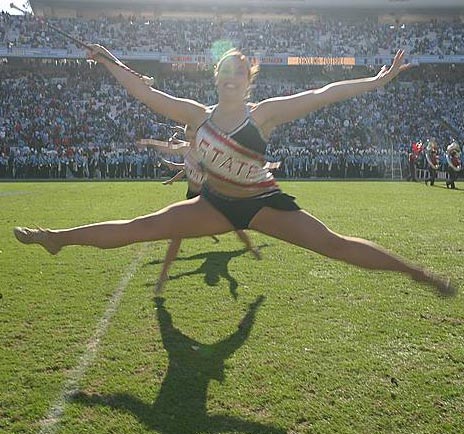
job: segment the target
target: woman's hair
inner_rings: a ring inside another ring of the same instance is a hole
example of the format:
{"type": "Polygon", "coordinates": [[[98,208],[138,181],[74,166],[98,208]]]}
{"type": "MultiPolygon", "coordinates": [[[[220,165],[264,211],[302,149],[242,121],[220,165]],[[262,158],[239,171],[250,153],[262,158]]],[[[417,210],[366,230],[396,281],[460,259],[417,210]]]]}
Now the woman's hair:
{"type": "Polygon", "coordinates": [[[247,99],[250,95],[252,85],[257,77],[260,69],[259,64],[251,65],[246,56],[242,52],[235,48],[232,48],[223,54],[223,55],[215,66],[214,71],[214,75],[216,78],[218,74],[221,67],[226,60],[231,57],[235,57],[239,59],[246,68],[248,72],[249,85],[246,97],[247,99]]]}

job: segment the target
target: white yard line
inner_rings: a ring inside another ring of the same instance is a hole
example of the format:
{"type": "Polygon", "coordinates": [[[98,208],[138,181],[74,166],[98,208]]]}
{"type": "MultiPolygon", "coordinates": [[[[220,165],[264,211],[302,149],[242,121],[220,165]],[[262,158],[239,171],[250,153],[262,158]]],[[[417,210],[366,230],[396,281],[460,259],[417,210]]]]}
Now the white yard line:
{"type": "Polygon", "coordinates": [[[46,417],[40,423],[40,434],[48,434],[55,433],[58,427],[66,405],[69,401],[79,390],[79,384],[88,369],[92,364],[96,356],[100,342],[107,330],[111,319],[117,310],[121,299],[146,250],[146,245],[140,249],[137,255],[129,266],[126,272],[112,296],[108,306],[104,314],[100,320],[94,334],[87,344],[85,352],[81,357],[77,366],[70,371],[68,378],[63,387],[59,396],[51,407],[46,417]]]}
{"type": "Polygon", "coordinates": [[[0,191],[0,197],[4,197],[21,195],[25,195],[32,194],[32,192],[28,191],[0,191]]]}

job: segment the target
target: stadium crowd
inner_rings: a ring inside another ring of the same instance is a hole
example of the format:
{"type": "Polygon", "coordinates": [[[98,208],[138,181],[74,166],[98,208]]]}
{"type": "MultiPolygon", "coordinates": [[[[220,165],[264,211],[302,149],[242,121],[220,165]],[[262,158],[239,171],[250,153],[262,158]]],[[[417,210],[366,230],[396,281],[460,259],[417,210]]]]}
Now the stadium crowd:
{"type": "MultiPolygon", "coordinates": [[[[130,97],[97,65],[87,62],[51,62],[35,61],[16,67],[3,64],[0,69],[4,78],[0,84],[0,178],[152,178],[168,175],[157,152],[137,149],[135,144],[138,139],[149,137],[166,141],[172,133],[173,124],[153,113],[130,97]]],[[[415,80],[413,76],[409,81],[399,82],[381,91],[364,95],[319,111],[305,118],[279,128],[270,138],[267,159],[283,162],[277,174],[281,177],[380,178],[391,176],[392,159],[396,165],[400,157],[405,167],[410,142],[434,137],[443,148],[463,129],[463,120],[454,117],[455,110],[462,114],[464,107],[464,87],[455,82],[415,80]]],[[[277,95],[294,93],[320,84],[323,77],[314,73],[314,69],[301,70],[296,76],[283,80],[281,71],[264,68],[253,91],[252,102],[277,95]]],[[[179,71],[159,76],[157,85],[166,92],[184,97],[195,97],[210,105],[216,101],[211,73],[197,73],[193,76],[179,71]]],[[[347,76],[350,71],[337,71],[347,76]]]]}
{"type": "MultiPolygon", "coordinates": [[[[24,59],[0,64],[0,178],[154,178],[170,174],[161,163],[161,155],[153,150],[139,150],[134,145],[140,137],[167,140],[172,133],[172,123],[152,113],[125,93],[101,67],[85,61],[24,59]]],[[[443,150],[452,138],[464,142],[464,88],[461,65],[428,65],[409,73],[385,89],[328,107],[300,120],[281,127],[270,138],[267,159],[283,162],[276,174],[281,177],[374,178],[391,177],[395,166],[406,167],[411,143],[433,137],[443,150]]],[[[461,21],[431,19],[415,23],[383,24],[376,17],[338,18],[320,15],[311,20],[279,19],[250,19],[246,20],[213,18],[176,20],[165,18],[150,20],[133,17],[87,19],[77,18],[49,19],[53,23],[78,38],[101,43],[111,49],[121,49],[127,52],[206,53],[217,40],[228,40],[248,53],[337,56],[389,54],[401,47],[413,55],[437,55],[464,54],[464,38],[461,21]]],[[[310,67],[270,67],[264,66],[252,94],[252,102],[269,97],[294,93],[350,76],[351,69],[310,67]]],[[[0,48],[51,48],[76,50],[75,45],[33,18],[0,13],[0,48]]],[[[155,74],[158,88],[174,95],[199,100],[210,106],[217,101],[211,71],[169,72],[160,68],[155,74]]],[[[359,66],[353,76],[373,74],[367,67],[360,75],[359,66]]],[[[418,159],[419,167],[425,167],[425,160],[418,159]]]]}
{"type": "MultiPolygon", "coordinates": [[[[55,25],[79,39],[100,43],[112,50],[116,49],[128,52],[207,53],[217,40],[231,40],[235,46],[244,48],[244,52],[249,55],[258,52],[264,55],[283,53],[292,55],[333,56],[374,56],[380,54],[393,54],[398,48],[402,48],[412,55],[464,55],[464,36],[459,16],[454,20],[439,20],[435,17],[424,21],[403,23],[397,22],[381,23],[376,16],[337,17],[320,15],[305,19],[273,19],[255,18],[245,19],[213,17],[182,19],[163,18],[149,19],[138,17],[103,17],[96,19],[72,18],[49,19],[50,23],[55,25]]],[[[74,43],[53,32],[42,23],[30,17],[13,16],[3,13],[0,17],[0,47],[17,48],[65,48],[71,51],[76,50],[74,43]]]]}

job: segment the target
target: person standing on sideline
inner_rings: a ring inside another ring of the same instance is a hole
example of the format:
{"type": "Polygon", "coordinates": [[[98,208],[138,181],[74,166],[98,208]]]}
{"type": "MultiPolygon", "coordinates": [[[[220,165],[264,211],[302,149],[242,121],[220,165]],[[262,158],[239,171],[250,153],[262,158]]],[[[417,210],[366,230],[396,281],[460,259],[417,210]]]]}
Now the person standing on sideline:
{"type": "Polygon", "coordinates": [[[433,139],[427,141],[427,145],[425,151],[425,155],[427,163],[429,175],[425,180],[425,184],[428,185],[429,181],[431,186],[435,186],[434,185],[437,175],[439,164],[438,146],[435,140],[433,139]]]}
{"type": "Polygon", "coordinates": [[[417,182],[416,169],[417,162],[419,153],[421,152],[422,148],[422,142],[418,142],[412,144],[410,151],[408,154],[408,172],[407,181],[410,181],[417,182]]]}
{"type": "Polygon", "coordinates": [[[446,182],[446,188],[456,189],[455,181],[458,179],[459,173],[462,169],[461,159],[460,154],[461,150],[459,144],[454,140],[447,148],[446,154],[446,158],[448,165],[447,171],[448,173],[448,178],[446,182]]]}

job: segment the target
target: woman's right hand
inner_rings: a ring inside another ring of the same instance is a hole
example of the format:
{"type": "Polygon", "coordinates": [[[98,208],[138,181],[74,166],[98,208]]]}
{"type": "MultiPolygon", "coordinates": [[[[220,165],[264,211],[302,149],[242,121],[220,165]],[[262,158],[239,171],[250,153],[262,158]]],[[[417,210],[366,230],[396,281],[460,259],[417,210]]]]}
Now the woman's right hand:
{"type": "Polygon", "coordinates": [[[142,79],[146,86],[152,86],[154,83],[154,78],[143,75],[133,70],[128,67],[115,56],[106,48],[99,44],[88,44],[88,58],[104,64],[108,69],[112,65],[116,65],[116,66],[124,69],[132,74],[136,75],[140,79],[142,79]]]}

